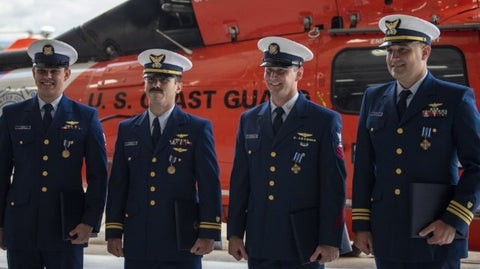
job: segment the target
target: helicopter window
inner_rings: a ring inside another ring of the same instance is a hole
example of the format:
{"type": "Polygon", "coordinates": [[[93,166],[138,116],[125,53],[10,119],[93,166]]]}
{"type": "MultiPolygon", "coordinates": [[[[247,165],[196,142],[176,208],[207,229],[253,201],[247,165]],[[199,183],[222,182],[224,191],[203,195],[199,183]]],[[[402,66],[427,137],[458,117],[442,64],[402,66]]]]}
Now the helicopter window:
{"type": "MultiPolygon", "coordinates": [[[[335,57],[332,68],[331,99],[334,109],[342,113],[349,114],[359,114],[364,91],[369,87],[391,81],[393,80],[386,67],[385,58],[386,50],[377,48],[354,48],[340,51],[335,57]]],[[[440,79],[464,85],[468,85],[466,68],[464,56],[461,51],[452,46],[434,46],[428,62],[428,68],[433,75],[440,79]]]]}

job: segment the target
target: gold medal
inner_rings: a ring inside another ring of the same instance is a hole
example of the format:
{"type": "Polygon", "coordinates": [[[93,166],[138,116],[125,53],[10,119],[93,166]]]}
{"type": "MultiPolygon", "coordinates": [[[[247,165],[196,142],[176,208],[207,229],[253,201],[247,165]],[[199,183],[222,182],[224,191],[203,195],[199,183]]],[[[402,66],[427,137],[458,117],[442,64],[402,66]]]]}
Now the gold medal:
{"type": "Polygon", "coordinates": [[[420,144],[421,148],[425,149],[423,150],[428,150],[428,149],[431,145],[431,144],[425,137],[424,139],[420,144]]]}
{"type": "Polygon", "coordinates": [[[68,158],[70,156],[70,152],[66,149],[62,151],[62,157],[64,158],[68,158]]]}
{"type": "Polygon", "coordinates": [[[170,174],[174,174],[176,171],[175,167],[172,165],[171,165],[167,168],[167,172],[170,174]]]}
{"type": "Polygon", "coordinates": [[[291,167],[291,171],[296,174],[298,174],[298,173],[301,169],[301,167],[297,164],[296,163],[291,167]]]}

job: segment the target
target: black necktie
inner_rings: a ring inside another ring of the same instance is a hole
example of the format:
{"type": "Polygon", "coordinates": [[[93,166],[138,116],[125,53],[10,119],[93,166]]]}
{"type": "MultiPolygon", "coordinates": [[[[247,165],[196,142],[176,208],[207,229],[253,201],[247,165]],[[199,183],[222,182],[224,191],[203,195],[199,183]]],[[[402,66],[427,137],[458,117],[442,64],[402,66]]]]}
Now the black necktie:
{"type": "Polygon", "coordinates": [[[407,107],[407,101],[406,103],[407,98],[413,93],[409,90],[402,90],[402,91],[399,96],[399,99],[397,105],[397,110],[399,118],[400,119],[401,119],[407,107]]]}
{"type": "Polygon", "coordinates": [[[152,137],[153,145],[156,146],[158,142],[159,138],[160,140],[161,130],[160,125],[158,117],[155,117],[154,121],[153,119],[153,128],[152,137]]]}
{"type": "Polygon", "coordinates": [[[44,111],[43,120],[43,124],[45,131],[49,127],[52,121],[52,116],[51,111],[53,110],[53,106],[50,104],[46,104],[42,107],[44,111]]]}
{"type": "Polygon", "coordinates": [[[277,114],[276,115],[273,121],[273,128],[274,134],[277,134],[283,122],[283,120],[282,116],[284,113],[284,111],[282,107],[278,107],[273,111],[277,114]]]}

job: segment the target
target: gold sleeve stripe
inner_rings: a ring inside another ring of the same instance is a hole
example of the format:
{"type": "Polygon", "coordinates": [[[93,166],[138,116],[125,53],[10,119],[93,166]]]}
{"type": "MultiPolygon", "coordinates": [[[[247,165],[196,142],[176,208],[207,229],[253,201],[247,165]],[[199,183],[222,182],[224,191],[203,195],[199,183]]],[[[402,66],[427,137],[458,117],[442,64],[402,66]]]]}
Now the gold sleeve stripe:
{"type": "Polygon", "coordinates": [[[202,221],[201,223],[200,221],[200,225],[204,224],[215,225],[221,226],[221,223],[215,222],[206,222],[202,221]]]}
{"type": "Polygon", "coordinates": [[[352,214],[353,217],[370,217],[370,214],[360,214],[356,213],[358,214],[352,214]]]}
{"type": "Polygon", "coordinates": [[[358,212],[358,213],[362,212],[366,212],[370,213],[371,211],[370,209],[366,208],[356,208],[352,209],[352,211],[353,213],[358,212]]]}
{"type": "Polygon", "coordinates": [[[461,219],[466,223],[468,224],[466,225],[470,225],[470,221],[465,217],[457,212],[457,211],[453,209],[449,206],[447,209],[447,211],[455,215],[461,219]]]}
{"type": "Polygon", "coordinates": [[[364,220],[369,221],[370,219],[370,217],[368,216],[352,216],[352,220],[364,220]]]}
{"type": "Polygon", "coordinates": [[[209,229],[221,230],[221,226],[219,225],[215,225],[205,224],[203,223],[198,226],[200,227],[198,228],[209,229]]]}
{"type": "Polygon", "coordinates": [[[459,203],[452,200],[448,206],[447,209],[447,211],[455,215],[461,219],[469,225],[473,219],[473,214],[469,211],[466,212],[465,210],[468,210],[460,204],[459,203]]]}
{"type": "Polygon", "coordinates": [[[123,224],[121,223],[106,223],[105,226],[106,229],[118,229],[123,230],[123,224]]]}
{"type": "Polygon", "coordinates": [[[459,203],[453,200],[451,200],[449,206],[453,206],[457,208],[458,210],[462,212],[471,219],[475,218],[474,217],[474,214],[467,208],[459,203]]]}

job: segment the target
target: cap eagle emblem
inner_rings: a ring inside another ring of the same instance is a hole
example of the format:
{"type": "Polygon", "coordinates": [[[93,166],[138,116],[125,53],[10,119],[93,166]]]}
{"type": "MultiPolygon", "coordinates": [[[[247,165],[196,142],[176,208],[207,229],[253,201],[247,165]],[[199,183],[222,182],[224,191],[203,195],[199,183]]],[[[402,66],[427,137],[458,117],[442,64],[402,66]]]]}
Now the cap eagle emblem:
{"type": "Polygon", "coordinates": [[[400,25],[401,21],[400,19],[397,19],[393,21],[385,21],[385,25],[387,28],[386,34],[390,36],[391,35],[396,35],[397,31],[397,29],[400,25]]]}
{"type": "Polygon", "coordinates": [[[152,67],[155,68],[161,68],[162,64],[165,59],[165,54],[155,55],[151,54],[150,57],[149,57],[152,63],[152,67]]]}
{"type": "Polygon", "coordinates": [[[279,52],[279,48],[278,44],[274,43],[271,43],[268,48],[269,54],[275,55],[276,54],[279,52]]]}
{"type": "Polygon", "coordinates": [[[53,46],[52,46],[48,44],[49,45],[45,45],[42,50],[43,54],[46,55],[52,55],[54,53],[54,49],[53,46]]]}

